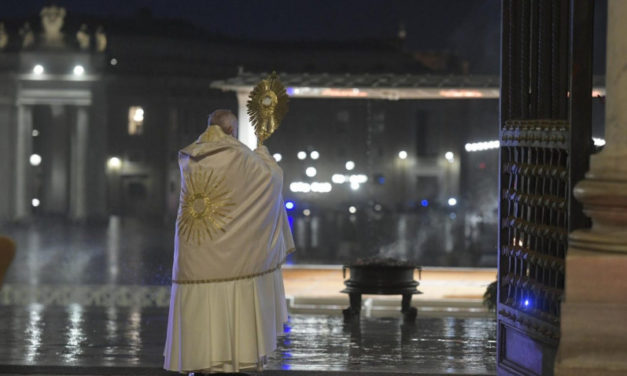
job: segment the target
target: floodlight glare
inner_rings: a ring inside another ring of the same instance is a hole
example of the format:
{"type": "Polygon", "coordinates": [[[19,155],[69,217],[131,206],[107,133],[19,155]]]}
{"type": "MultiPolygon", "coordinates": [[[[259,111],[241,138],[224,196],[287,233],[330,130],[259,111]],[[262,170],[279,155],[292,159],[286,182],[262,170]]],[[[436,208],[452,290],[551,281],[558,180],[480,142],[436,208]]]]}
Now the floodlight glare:
{"type": "Polygon", "coordinates": [[[41,163],[42,159],[40,155],[36,154],[32,154],[29,160],[31,165],[34,166],[39,166],[41,163]]]}
{"type": "Polygon", "coordinates": [[[107,161],[107,165],[110,169],[115,170],[119,169],[122,165],[122,162],[120,158],[116,157],[112,157],[107,161]]]}

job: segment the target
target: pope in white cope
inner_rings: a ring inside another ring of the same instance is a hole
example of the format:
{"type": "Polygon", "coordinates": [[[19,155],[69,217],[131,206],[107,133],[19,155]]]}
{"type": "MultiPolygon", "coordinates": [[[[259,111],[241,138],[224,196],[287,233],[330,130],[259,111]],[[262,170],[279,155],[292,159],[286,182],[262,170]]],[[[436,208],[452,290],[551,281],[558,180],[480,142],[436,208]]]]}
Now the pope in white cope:
{"type": "Polygon", "coordinates": [[[282,333],[287,314],[281,268],[288,254],[294,250],[294,244],[282,198],[283,173],[264,145],[253,151],[237,140],[237,118],[228,110],[217,110],[210,116],[208,129],[196,141],[179,152],[179,162],[181,174],[181,190],[175,240],[171,296],[166,343],[164,369],[181,372],[236,372],[240,370],[261,369],[267,355],[276,349],[276,337],[282,333]]]}

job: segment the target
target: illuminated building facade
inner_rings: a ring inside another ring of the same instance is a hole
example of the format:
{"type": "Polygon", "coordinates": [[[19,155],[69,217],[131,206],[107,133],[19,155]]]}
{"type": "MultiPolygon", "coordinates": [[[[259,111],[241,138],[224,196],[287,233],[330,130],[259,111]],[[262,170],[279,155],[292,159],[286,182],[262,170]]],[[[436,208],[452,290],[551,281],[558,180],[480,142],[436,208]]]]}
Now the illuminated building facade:
{"type": "MultiPolygon", "coordinates": [[[[128,19],[89,19],[85,28],[71,14],[59,25],[60,11],[50,11],[56,21],[28,33],[24,21],[36,26],[40,20],[5,20],[6,41],[0,48],[0,177],[0,195],[9,198],[0,202],[0,222],[25,221],[36,216],[53,216],[77,221],[104,220],[111,214],[161,223],[172,224],[178,206],[179,192],[178,150],[190,143],[205,129],[207,114],[218,107],[239,112],[244,143],[254,145],[244,112],[247,92],[265,72],[278,71],[289,90],[290,109],[282,127],[267,143],[285,171],[285,197],[293,203],[294,229],[302,257],[312,256],[311,262],[327,262],[352,253],[343,249],[361,247],[355,240],[372,218],[392,219],[381,226],[409,253],[427,248],[448,258],[455,252],[474,247],[492,255],[494,241],[476,230],[494,223],[497,204],[497,149],[472,154],[463,148],[466,143],[497,139],[498,76],[454,75],[455,70],[436,71],[423,65],[415,55],[403,52],[396,41],[334,42],[251,42],[217,37],[183,22],[161,20],[141,15],[128,19]]],[[[468,266],[482,257],[466,252],[468,266]]],[[[483,260],[479,263],[493,266],[494,260],[483,260]]],[[[383,235],[381,243],[395,243],[383,235]]]]}
{"type": "MultiPolygon", "coordinates": [[[[206,115],[214,108],[237,108],[237,102],[233,96],[211,87],[212,82],[234,76],[244,69],[262,72],[273,68],[283,72],[351,72],[355,74],[390,72],[397,73],[423,73],[429,71],[414,58],[401,52],[395,42],[317,43],[253,43],[217,38],[182,22],[157,20],[140,15],[132,19],[118,20],[89,19],[86,24],[65,14],[64,8],[45,7],[39,19],[3,20],[0,54],[0,134],[2,139],[0,174],[6,177],[0,184],[0,193],[9,199],[0,203],[0,221],[23,221],[35,215],[51,215],[79,221],[106,218],[110,213],[148,218],[172,218],[178,202],[178,173],[176,165],[176,151],[193,140],[206,125],[206,115]]],[[[325,94],[338,98],[338,103],[352,104],[341,90],[330,89],[325,94]]]]}
{"type": "Polygon", "coordinates": [[[36,34],[26,22],[18,35],[5,34],[0,56],[0,161],[0,194],[3,198],[0,207],[0,220],[25,221],[35,213],[58,215],[78,221],[93,217],[101,217],[106,214],[105,175],[101,167],[106,154],[106,133],[107,127],[105,86],[102,73],[104,65],[103,40],[97,38],[91,47],[82,32],[78,32],[75,39],[61,32],[66,11],[53,5],[41,11],[42,32],[36,34]]]}
{"type": "MultiPolygon", "coordinates": [[[[243,129],[247,125],[244,107],[248,88],[266,72],[277,71],[290,89],[290,110],[280,131],[267,142],[273,153],[281,155],[285,178],[284,196],[295,205],[291,213],[301,261],[325,263],[353,256],[361,244],[356,240],[365,227],[384,221],[385,234],[376,244],[398,243],[395,247],[410,255],[427,248],[440,255],[464,248],[464,236],[457,240],[447,235],[461,227],[471,196],[459,192],[464,180],[463,145],[468,140],[489,140],[496,131],[497,77],[447,76],[458,71],[435,71],[399,47],[398,41],[330,42],[254,42],[218,38],[183,22],[159,20],[140,15],[132,19],[114,20],[88,19],[84,28],[71,14],[58,23],[61,14],[57,9],[56,27],[24,33],[24,21],[36,26],[40,20],[5,20],[8,42],[0,52],[0,150],[0,174],[11,178],[0,181],[0,194],[10,199],[0,202],[0,222],[25,221],[40,216],[52,216],[77,221],[106,220],[110,214],[160,223],[172,223],[178,207],[179,191],[178,150],[192,142],[204,130],[208,113],[217,108],[228,108],[238,112],[243,129]]],[[[496,179],[496,152],[487,158],[485,186],[496,179]]],[[[255,144],[250,137],[244,143],[255,144]]]]}

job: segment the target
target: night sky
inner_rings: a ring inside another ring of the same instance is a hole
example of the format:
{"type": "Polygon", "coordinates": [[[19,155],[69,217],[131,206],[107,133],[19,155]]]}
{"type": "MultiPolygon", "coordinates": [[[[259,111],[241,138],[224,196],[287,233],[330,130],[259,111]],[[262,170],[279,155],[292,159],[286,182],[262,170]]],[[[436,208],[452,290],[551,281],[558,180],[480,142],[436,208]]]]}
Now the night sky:
{"type": "MultiPolygon", "coordinates": [[[[58,0],[0,0],[0,19],[31,17],[38,14],[44,5],[54,4],[66,7],[70,17],[82,14],[99,16],[130,17],[144,9],[150,11],[154,17],[184,19],[208,31],[244,39],[283,40],[335,40],[388,39],[395,38],[401,23],[405,24],[407,35],[405,47],[409,50],[450,52],[470,62],[471,72],[497,74],[500,44],[500,0],[268,0],[264,1],[242,0],[213,1],[209,0],[58,0]]],[[[604,44],[606,0],[594,1],[597,8],[595,42],[598,53],[595,62],[597,72],[604,70],[604,44]]]]}
{"type": "Polygon", "coordinates": [[[159,0],[109,0],[105,1],[83,0],[1,0],[0,5],[0,19],[28,17],[38,14],[42,7],[51,4],[63,6],[68,10],[69,16],[83,14],[102,16],[129,17],[145,8],[149,8],[154,17],[184,19],[209,31],[245,39],[284,40],[331,40],[390,39],[396,37],[400,24],[404,23],[407,31],[406,48],[410,50],[422,50],[449,51],[470,60],[475,69],[488,64],[490,72],[497,68],[498,52],[500,2],[496,0],[285,0],[262,1],[242,0],[214,1],[190,0],[173,1],[159,0]]]}
{"type": "Polygon", "coordinates": [[[348,39],[382,37],[392,37],[397,33],[399,22],[406,22],[410,38],[416,45],[429,48],[441,48],[441,38],[449,35],[464,22],[467,17],[477,13],[489,13],[486,17],[492,16],[494,25],[498,25],[498,0],[440,0],[436,1],[362,0],[285,0],[263,1],[241,0],[215,1],[189,0],[178,1],[168,0],[109,0],[105,1],[81,0],[63,0],[52,2],[48,0],[2,0],[0,4],[0,18],[37,14],[43,6],[52,3],[66,7],[71,13],[124,16],[129,16],[143,8],[150,8],[156,17],[168,17],[186,19],[201,27],[226,34],[250,38],[277,39],[311,38],[320,39],[348,39]]]}

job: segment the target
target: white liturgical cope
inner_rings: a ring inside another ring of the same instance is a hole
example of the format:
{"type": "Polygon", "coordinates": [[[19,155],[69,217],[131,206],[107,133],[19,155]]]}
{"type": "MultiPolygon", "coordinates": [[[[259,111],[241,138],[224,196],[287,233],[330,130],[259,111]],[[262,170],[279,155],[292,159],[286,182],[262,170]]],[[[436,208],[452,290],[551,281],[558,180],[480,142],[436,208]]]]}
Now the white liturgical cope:
{"type": "Polygon", "coordinates": [[[236,372],[243,369],[256,369],[276,347],[277,336],[283,334],[283,323],[287,321],[287,311],[280,267],[294,245],[282,199],[282,171],[264,146],[254,151],[232,137],[224,134],[218,126],[211,126],[197,141],[180,151],[181,189],[179,212],[177,216],[172,286],[164,358],[164,368],[178,372],[236,372]]]}
{"type": "Polygon", "coordinates": [[[234,138],[223,133],[219,126],[212,126],[194,143],[181,150],[179,154],[179,163],[181,171],[181,196],[176,228],[173,280],[177,283],[199,283],[252,277],[274,270],[283,263],[288,253],[295,249],[281,194],[283,180],[282,171],[264,146],[252,151],[234,138]]]}

